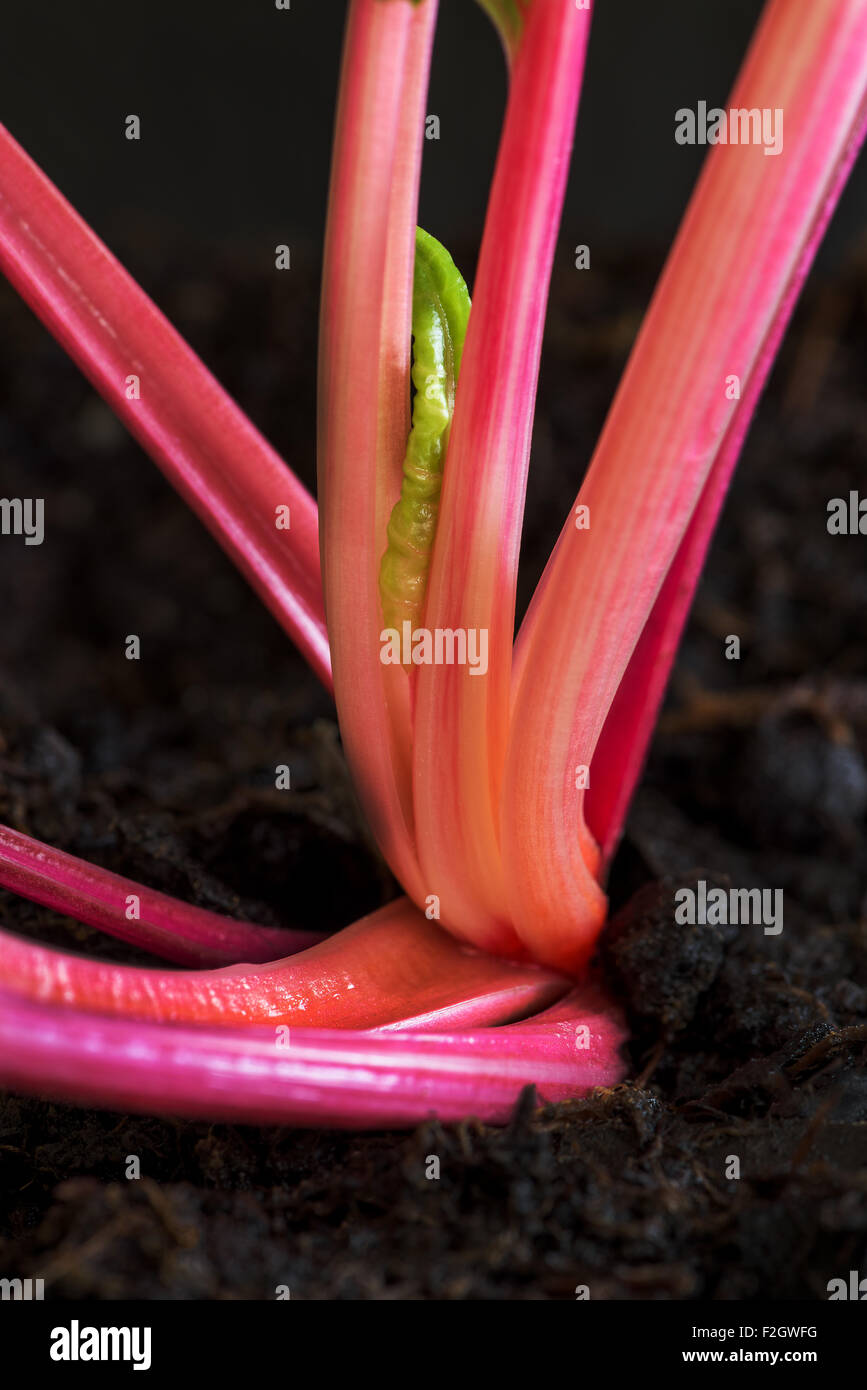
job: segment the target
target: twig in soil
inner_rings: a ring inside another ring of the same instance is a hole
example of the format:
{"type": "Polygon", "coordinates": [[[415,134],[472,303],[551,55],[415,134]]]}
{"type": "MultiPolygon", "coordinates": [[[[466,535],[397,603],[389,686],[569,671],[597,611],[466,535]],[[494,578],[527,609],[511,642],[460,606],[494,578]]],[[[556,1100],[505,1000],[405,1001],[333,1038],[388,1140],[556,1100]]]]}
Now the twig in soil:
{"type": "Polygon", "coordinates": [[[660,733],[671,734],[711,732],[721,727],[748,728],[770,713],[784,715],[801,711],[811,714],[835,743],[853,743],[854,735],[844,711],[845,705],[842,698],[838,699],[835,686],[819,689],[811,682],[803,681],[777,689],[760,687],[735,691],[708,691],[692,678],[687,685],[686,701],[681,708],[663,715],[659,723],[660,733]]]}
{"type": "Polygon", "coordinates": [[[636,1089],[643,1089],[648,1083],[664,1055],[667,1039],[663,1037],[656,1044],[644,1068],[634,1082],[636,1089]]]}
{"type": "Polygon", "coordinates": [[[835,1053],[844,1048],[863,1042],[867,1043],[867,1024],[846,1027],[828,1034],[794,1062],[785,1069],[792,1076],[798,1075],[816,1065],[831,1053],[835,1053]]]}
{"type": "Polygon", "coordinates": [[[819,1106],[812,1117],[803,1136],[794,1153],[791,1164],[790,1171],[795,1173],[806,1157],[818,1136],[825,1126],[843,1093],[843,1088],[837,1085],[819,1106]]]}

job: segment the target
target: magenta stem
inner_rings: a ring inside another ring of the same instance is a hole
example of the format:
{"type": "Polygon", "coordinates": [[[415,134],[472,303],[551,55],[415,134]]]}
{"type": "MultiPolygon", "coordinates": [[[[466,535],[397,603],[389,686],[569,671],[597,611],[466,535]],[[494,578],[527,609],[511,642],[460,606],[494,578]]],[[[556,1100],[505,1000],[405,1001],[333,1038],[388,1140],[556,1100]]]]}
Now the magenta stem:
{"type": "Polygon", "coordinates": [[[56,849],[8,827],[0,825],[0,885],[5,888],[170,961],[187,966],[218,967],[243,962],[260,963],[279,959],[309,948],[323,939],[319,933],[271,928],[235,920],[186,903],[56,849]]]}
{"type": "Polygon", "coordinates": [[[0,124],[0,269],[201,519],[298,646],[327,688],[331,687],[330,660],[321,589],[317,509],[311,496],[153,303],[6,130],[0,124]],[[288,507],[289,529],[277,529],[287,515],[280,507],[288,507]]]}
{"type": "Polygon", "coordinates": [[[526,1022],[498,1028],[452,1033],[382,1033],[294,1028],[281,1041],[273,1029],[250,1027],[234,1029],[139,1023],[21,999],[0,988],[0,1085],[59,1099],[121,1110],[263,1124],[286,1124],[351,1128],[412,1126],[429,1117],[458,1122],[471,1114],[488,1123],[506,1123],[524,1085],[535,1083],[540,1101],[553,1102],[584,1096],[592,1087],[617,1084],[625,1073],[619,1050],[625,1036],[619,1016],[592,993],[578,991],[548,1012],[526,1022]]]}

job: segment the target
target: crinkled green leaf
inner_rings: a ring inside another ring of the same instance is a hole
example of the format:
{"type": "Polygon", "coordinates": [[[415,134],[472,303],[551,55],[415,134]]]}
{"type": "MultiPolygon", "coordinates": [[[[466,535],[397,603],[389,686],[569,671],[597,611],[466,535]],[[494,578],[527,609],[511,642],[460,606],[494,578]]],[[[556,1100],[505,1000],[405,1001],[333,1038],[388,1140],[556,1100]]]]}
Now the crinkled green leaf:
{"type": "Polygon", "coordinates": [[[417,228],[412,311],[413,356],[412,378],[415,389],[411,429],[404,462],[401,495],[393,510],[387,528],[388,544],[381,563],[380,588],[385,626],[398,629],[407,618],[415,625],[422,615],[432,548],[435,536],[443,470],[462,350],[470,311],[470,300],[467,286],[446,249],[429,234],[417,228]]]}

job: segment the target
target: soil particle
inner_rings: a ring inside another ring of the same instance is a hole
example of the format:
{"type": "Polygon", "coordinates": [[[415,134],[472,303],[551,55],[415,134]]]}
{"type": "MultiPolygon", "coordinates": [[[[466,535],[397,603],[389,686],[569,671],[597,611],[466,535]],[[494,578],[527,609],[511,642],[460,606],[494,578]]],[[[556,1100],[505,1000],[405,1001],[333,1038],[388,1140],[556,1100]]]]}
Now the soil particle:
{"type": "Polygon", "coordinates": [[[675,919],[675,893],[678,888],[694,891],[701,880],[710,888],[728,888],[728,882],[698,871],[677,881],[662,880],[646,885],[610,923],[602,945],[602,955],[617,991],[625,996],[634,1015],[660,1023],[667,1037],[689,1024],[701,999],[715,979],[723,960],[726,944],[735,937],[736,926],[701,923],[683,925],[675,919]]]}

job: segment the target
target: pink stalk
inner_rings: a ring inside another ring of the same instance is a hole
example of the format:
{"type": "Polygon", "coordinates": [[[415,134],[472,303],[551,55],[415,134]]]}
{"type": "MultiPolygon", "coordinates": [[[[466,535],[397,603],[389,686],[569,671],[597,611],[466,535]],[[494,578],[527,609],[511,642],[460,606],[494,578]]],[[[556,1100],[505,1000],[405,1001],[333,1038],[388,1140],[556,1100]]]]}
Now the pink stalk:
{"type": "Polygon", "coordinates": [[[334,150],[324,264],[319,375],[319,479],[323,573],[339,723],[357,789],[378,843],[406,891],[420,904],[426,895],[415,852],[411,802],[409,687],[403,670],[380,663],[381,614],[379,572],[389,515],[400,492],[401,470],[409,427],[409,385],[414,238],[428,73],[436,12],[435,0],[415,6],[400,0],[352,0],[347,27],[334,150]]]}
{"type": "MultiPolygon", "coordinates": [[[[514,670],[511,651],[517,557],[543,314],[589,18],[568,0],[518,1],[519,25],[503,29],[514,73],[457,397],[424,622],[428,628],[484,629],[489,639],[487,676],[474,678],[465,667],[424,667],[411,677],[379,661],[379,564],[406,440],[413,241],[424,100],[435,4],[354,0],[349,19],[335,151],[322,318],[320,458],[323,563],[338,707],[351,763],[380,843],[416,903],[435,893],[446,925],[476,942],[576,971],[585,964],[605,913],[600,879],[615,844],[686,611],[735,459],[793,303],[863,131],[867,82],[867,0],[771,0],[730,104],[785,112],[784,152],[768,159],[761,148],[718,146],[709,158],[578,500],[590,513],[589,531],[566,525],[523,628],[514,670]],[[574,775],[593,763],[589,797],[574,775]]],[[[356,1124],[412,1123],[428,1114],[504,1119],[526,1080],[552,1100],[620,1079],[620,1022],[598,995],[569,995],[562,975],[499,961],[459,946],[403,899],[288,961],[182,974],[85,961],[0,932],[0,1081],[97,1103],[248,1120],[356,1124]],[[547,1016],[479,1033],[438,1030],[513,1019],[559,998],[547,1016]],[[274,1024],[294,1026],[284,1049],[274,1024]]],[[[62,338],[61,308],[79,314],[71,339],[93,369],[122,362],[84,298],[89,242],[74,253],[82,264],[71,295],[45,248],[59,227],[52,188],[42,245],[5,193],[11,146],[0,143],[0,244],[62,338]]],[[[33,842],[13,843],[0,862],[32,895],[118,923],[120,889],[65,855],[37,870],[33,842]]],[[[145,932],[167,935],[166,905],[151,901],[145,932]]],[[[188,947],[206,944],[185,909],[180,910],[188,947]]],[[[24,208],[43,192],[26,160],[24,208]]],[[[486,0],[500,19],[516,13],[510,4],[486,0]]]]}
{"type": "Polygon", "coordinates": [[[508,63],[512,63],[520,45],[527,13],[535,0],[479,0],[480,5],[489,15],[500,35],[508,63]]]}
{"type": "Polygon", "coordinates": [[[843,155],[806,243],[801,260],[758,357],[747,390],[736,409],[696,509],[615,696],[594,753],[594,760],[606,775],[591,782],[584,807],[589,828],[600,844],[606,868],[618,844],[626,813],[639,778],[672,665],[723,501],[758,401],[763,390],[802,287],[865,136],[864,112],[843,155]]]}
{"type": "Polygon", "coordinates": [[[181,965],[218,967],[242,961],[265,962],[307,949],[323,939],[320,933],[271,928],[239,921],[188,904],[58,850],[0,824],[0,886],[102,930],[111,935],[181,965]]]}
{"type": "Polygon", "coordinates": [[[457,943],[403,897],[292,958],[254,967],[245,964],[211,971],[172,971],[119,965],[70,955],[0,931],[0,985],[34,999],[120,1015],[130,1019],[203,1024],[285,1024],[339,1028],[368,1028],[411,1021],[429,1029],[457,1024],[488,1024],[522,1016],[559,998],[569,986],[565,978],[536,967],[500,961],[457,943]]]}
{"type": "MultiPolygon", "coordinates": [[[[449,444],[425,614],[427,628],[466,628],[488,633],[488,669],[485,677],[457,664],[418,668],[414,750],[415,816],[426,891],[439,896],[443,923],[488,949],[513,953],[519,949],[501,868],[499,841],[500,787],[507,740],[517,572],[535,396],[550,274],[567,175],[591,14],[569,0],[532,4],[513,60],[505,122],[490,199],[449,444]]],[[[592,880],[589,909],[601,914],[605,900],[592,880]]]]}
{"type": "Polygon", "coordinates": [[[0,268],[220,543],[329,688],[330,659],[322,605],[316,505],[310,495],[145,294],[10,135],[0,125],[0,268]],[[288,507],[289,530],[277,528],[278,508],[288,507]],[[129,378],[138,378],[139,399],[129,397],[136,388],[129,378]]]}
{"type": "Polygon", "coordinates": [[[553,1102],[581,1096],[594,1086],[616,1084],[625,1072],[618,1050],[625,1037],[622,1022],[591,990],[576,991],[545,1015],[503,1028],[439,1034],[338,1032],[310,1028],[293,1030],[282,1046],[270,1028],[223,1029],[142,1023],[26,1000],[0,989],[0,1084],[80,1103],[131,1111],[263,1124],[288,1124],[350,1128],[411,1126],[435,1114],[441,1121],[457,1121],[471,1114],[488,1123],[506,1123],[523,1086],[535,1082],[540,1101],[553,1102]]]}
{"type": "MultiPolygon", "coordinates": [[[[785,134],[783,152],[767,158],[761,146],[717,145],[710,154],[602,435],[578,501],[589,508],[590,529],[578,531],[568,519],[519,637],[512,728],[502,803],[504,865],[516,928],[533,957],[564,968],[579,968],[589,953],[600,922],[587,914],[583,887],[588,871],[582,832],[584,792],[576,784],[575,769],[593,764],[593,777],[609,776],[593,755],[609,709],[714,465],[744,401],[755,403],[754,375],[767,369],[762,358],[805,263],[863,121],[867,68],[867,3],[863,0],[771,0],[730,101],[730,107],[784,110],[785,134]],[[733,376],[740,381],[742,403],[727,398],[726,386],[733,376]]],[[[599,821],[606,836],[616,814],[609,809],[599,821]]],[[[709,532],[715,500],[697,529],[709,532]]],[[[681,577],[691,585],[697,577],[694,564],[681,577]]]]}

